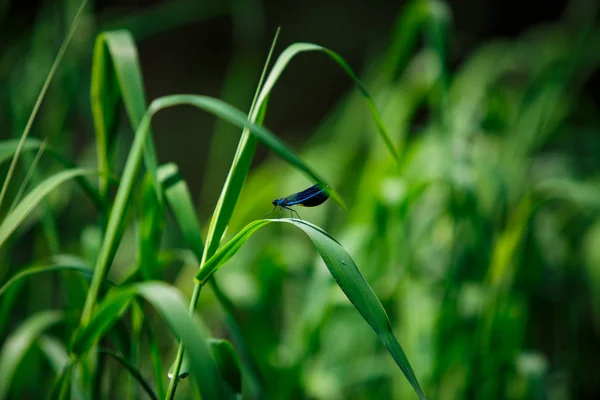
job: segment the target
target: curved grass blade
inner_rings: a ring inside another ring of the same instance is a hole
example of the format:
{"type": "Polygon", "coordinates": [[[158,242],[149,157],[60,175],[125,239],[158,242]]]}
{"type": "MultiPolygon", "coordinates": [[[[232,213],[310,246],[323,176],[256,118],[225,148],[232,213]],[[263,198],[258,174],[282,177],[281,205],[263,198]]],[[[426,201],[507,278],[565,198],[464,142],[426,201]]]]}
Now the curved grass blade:
{"type": "Polygon", "coordinates": [[[11,382],[24,356],[36,339],[47,329],[63,320],[64,316],[62,312],[57,310],[49,310],[39,312],[29,318],[24,322],[6,339],[0,352],[0,399],[7,398],[9,391],[11,382]]]}
{"type": "Polygon", "coordinates": [[[142,387],[149,397],[154,400],[158,400],[158,398],[147,381],[144,378],[142,374],[137,367],[128,360],[119,352],[117,352],[111,349],[102,347],[98,351],[102,353],[106,354],[112,357],[120,363],[142,387]]]}
{"type": "Polygon", "coordinates": [[[190,360],[191,372],[200,388],[203,398],[212,399],[218,399],[225,398],[220,374],[207,343],[206,330],[198,319],[194,319],[188,312],[188,308],[177,289],[163,282],[152,281],[132,285],[117,289],[107,296],[92,315],[92,319],[76,334],[72,347],[72,353],[79,355],[83,354],[91,349],[125,311],[135,296],[140,296],[150,303],[159,313],[175,335],[183,341],[190,360]]]}
{"type": "Polygon", "coordinates": [[[229,341],[221,339],[209,339],[207,344],[209,344],[216,363],[223,379],[231,388],[235,393],[240,394],[242,393],[242,386],[241,365],[240,360],[235,350],[229,341]]]}
{"type": "Polygon", "coordinates": [[[30,267],[20,271],[8,280],[0,289],[0,297],[8,290],[19,284],[24,280],[34,275],[42,273],[58,271],[71,270],[79,272],[87,276],[91,277],[93,272],[92,268],[84,264],[79,265],[75,264],[57,264],[55,265],[30,267]]]}
{"type": "Polygon", "coordinates": [[[386,128],[371,96],[362,82],[341,56],[333,51],[321,46],[309,43],[295,43],[286,48],[278,58],[269,75],[262,89],[257,102],[258,107],[262,107],[270,93],[274,85],[291,59],[297,55],[304,52],[321,52],[325,54],[339,65],[353,81],[363,96],[374,120],[378,131],[388,150],[397,162],[399,157],[394,144],[386,128]]]}
{"type": "MultiPolygon", "coordinates": [[[[94,203],[95,206],[99,209],[103,209],[103,203],[98,191],[89,183],[85,177],[81,176],[75,178],[82,189],[94,203]]],[[[19,144],[19,140],[15,139],[0,141],[0,164],[8,160],[12,155],[16,153],[19,144]]],[[[47,146],[45,152],[53,157],[67,169],[73,169],[77,167],[75,163],[50,146],[47,146]]],[[[35,138],[28,138],[24,143],[22,151],[30,151],[39,150],[43,142],[35,138]]],[[[115,176],[110,176],[109,179],[115,179],[115,176]]]]}
{"type": "Polygon", "coordinates": [[[55,372],[58,374],[66,368],[70,361],[70,358],[66,348],[61,341],[51,336],[42,335],[37,339],[37,344],[48,360],[55,372]]]}
{"type": "MultiPolygon", "coordinates": [[[[239,127],[246,127],[257,137],[280,156],[316,181],[326,184],[312,169],[305,164],[281,141],[271,132],[267,129],[249,122],[245,114],[220,100],[205,96],[191,95],[174,95],[160,98],[153,101],[140,124],[135,136],[125,167],[120,185],[116,195],[107,226],[106,232],[82,315],[82,324],[85,325],[90,318],[99,290],[100,285],[107,273],[117,245],[120,228],[139,167],[145,143],[150,132],[150,123],[153,116],[162,109],[179,105],[191,105],[209,112],[239,127]]],[[[337,194],[332,190],[331,197],[340,199],[337,194]]]]}
{"type": "Polygon", "coordinates": [[[28,195],[24,197],[20,203],[16,206],[14,210],[7,215],[0,225],[0,246],[2,246],[7,239],[40,201],[49,193],[67,180],[96,172],[83,169],[74,169],[72,170],[62,171],[53,175],[46,179],[32,190],[28,195]]]}
{"type": "MultiPolygon", "coordinates": [[[[146,99],[136,45],[133,38],[129,32],[124,30],[117,30],[99,34],[96,40],[92,68],[91,100],[96,136],[96,144],[99,169],[103,171],[111,171],[112,151],[119,114],[119,106],[123,101],[132,129],[136,132],[146,111],[146,99]]],[[[151,135],[148,135],[144,153],[146,166],[156,182],[156,174],[157,164],[156,155],[151,135]]],[[[99,189],[102,196],[107,196],[108,180],[101,176],[99,183],[99,189]]],[[[162,202],[158,188],[157,193],[158,199],[162,202]]]]}
{"type": "Polygon", "coordinates": [[[202,285],[217,270],[234,255],[249,238],[260,228],[273,222],[280,223],[289,223],[301,229],[312,241],[336,282],[354,306],[379,337],[418,395],[420,399],[426,399],[424,394],[410,364],[393,332],[386,312],[376,295],[365,280],[351,257],[341,245],[327,233],[316,226],[301,220],[291,219],[277,219],[273,220],[257,220],[247,225],[243,230],[220,249],[201,267],[196,276],[196,280],[202,285]]]}

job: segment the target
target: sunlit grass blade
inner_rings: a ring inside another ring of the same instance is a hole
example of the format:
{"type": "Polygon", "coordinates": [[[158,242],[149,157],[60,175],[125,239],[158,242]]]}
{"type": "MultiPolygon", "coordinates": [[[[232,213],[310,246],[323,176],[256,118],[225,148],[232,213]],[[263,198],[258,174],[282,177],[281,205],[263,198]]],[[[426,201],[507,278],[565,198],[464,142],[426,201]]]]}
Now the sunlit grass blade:
{"type": "Polygon", "coordinates": [[[61,372],[69,364],[70,360],[67,350],[63,343],[55,337],[45,335],[41,335],[37,340],[37,344],[42,351],[57,374],[61,372]]]}
{"type": "Polygon", "coordinates": [[[6,240],[14,231],[33,209],[37,205],[53,190],[68,180],[95,173],[94,171],[82,169],[75,169],[59,172],[47,178],[24,197],[20,203],[5,218],[0,225],[0,246],[2,246],[6,240]]]}
{"type": "MultiPolygon", "coordinates": [[[[96,135],[96,143],[98,166],[101,171],[111,171],[113,147],[119,115],[119,108],[122,101],[134,132],[136,131],[146,111],[146,99],[142,76],[135,44],[130,32],[123,30],[100,33],[96,40],[92,70],[91,99],[96,135]]],[[[151,135],[148,135],[144,155],[147,168],[151,173],[156,183],[156,175],[157,161],[151,135]]],[[[100,193],[105,197],[108,184],[107,178],[101,176],[99,183],[100,193]]]]}
{"type": "Polygon", "coordinates": [[[59,50],[42,88],[38,96],[25,128],[13,157],[8,171],[0,192],[0,206],[1,206],[21,152],[26,141],[36,116],[40,108],[42,102],[58,67],[75,32],[87,2],[87,0],[83,0],[73,20],[69,31],[59,50]]]}
{"type": "Polygon", "coordinates": [[[144,390],[149,397],[153,400],[158,400],[157,396],[152,389],[150,385],[144,378],[140,370],[134,365],[126,358],[121,353],[108,348],[103,347],[99,349],[99,352],[106,354],[112,357],[120,363],[131,375],[140,385],[144,390]]]}
{"type": "Polygon", "coordinates": [[[8,397],[11,382],[15,373],[19,367],[21,361],[31,346],[44,331],[60,322],[64,319],[63,313],[57,310],[39,311],[25,321],[6,339],[0,352],[0,399],[4,399],[8,397]]]}
{"type": "Polygon", "coordinates": [[[381,303],[369,285],[365,280],[351,257],[339,243],[323,230],[307,222],[294,219],[276,219],[274,220],[257,220],[247,225],[242,231],[223,246],[201,267],[196,276],[197,281],[202,285],[217,270],[232,257],[251,236],[260,228],[274,222],[291,224],[301,229],[311,240],[336,282],[351,302],[375,332],[394,359],[420,398],[424,400],[425,396],[411,366],[393,332],[386,312],[381,303]]]}

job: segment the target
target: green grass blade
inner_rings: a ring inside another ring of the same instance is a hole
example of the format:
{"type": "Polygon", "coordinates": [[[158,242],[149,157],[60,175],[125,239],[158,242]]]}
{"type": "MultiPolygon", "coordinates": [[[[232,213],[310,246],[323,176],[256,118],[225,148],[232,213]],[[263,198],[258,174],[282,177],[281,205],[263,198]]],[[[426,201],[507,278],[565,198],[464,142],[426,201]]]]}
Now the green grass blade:
{"type": "Polygon", "coordinates": [[[59,50],[42,88],[38,96],[25,128],[13,157],[4,182],[0,191],[0,206],[1,206],[11,179],[19,157],[32,126],[35,118],[36,117],[46,93],[59,65],[74,34],[84,9],[87,3],[87,0],[83,0],[74,18],[69,31],[59,50]]]}
{"type": "Polygon", "coordinates": [[[222,382],[218,368],[214,360],[207,342],[206,328],[196,319],[189,315],[187,307],[178,290],[162,282],[148,282],[135,285],[136,292],[151,304],[157,310],[176,336],[180,338],[184,345],[190,361],[191,372],[199,386],[203,398],[210,399],[218,399],[225,398],[222,382]]]}
{"type": "Polygon", "coordinates": [[[175,164],[171,163],[158,167],[158,180],[163,190],[166,199],[172,211],[178,226],[181,231],[188,246],[198,259],[201,260],[204,248],[200,225],[198,221],[190,192],[185,181],[181,179],[178,168],[175,164]]]}
{"type": "Polygon", "coordinates": [[[211,399],[218,399],[223,398],[223,389],[219,372],[207,343],[207,337],[204,327],[188,313],[188,309],[183,299],[177,289],[162,282],[153,281],[132,285],[117,289],[108,295],[98,307],[88,324],[77,333],[72,345],[72,353],[79,355],[83,354],[90,350],[108,330],[123,314],[134,297],[139,296],[145,299],[156,309],[175,335],[183,341],[190,358],[191,372],[200,387],[203,397],[211,399]]]}
{"type": "Polygon", "coordinates": [[[18,368],[21,361],[34,342],[44,331],[60,322],[65,318],[61,311],[53,310],[48,310],[39,312],[29,318],[24,322],[6,339],[0,352],[0,399],[4,399],[8,397],[11,382],[18,368]]]}
{"type": "Polygon", "coordinates": [[[275,84],[292,58],[301,53],[306,52],[321,52],[325,54],[338,64],[353,81],[363,96],[366,102],[370,112],[376,124],[377,129],[388,150],[397,162],[399,158],[395,146],[384,124],[371,96],[362,82],[350,67],[340,55],[324,47],[318,45],[307,43],[295,43],[284,50],[277,60],[270,73],[260,93],[257,103],[258,107],[262,107],[275,84]]]}
{"type": "Polygon", "coordinates": [[[12,276],[5,284],[0,287],[0,297],[8,290],[20,284],[24,280],[32,276],[43,273],[58,271],[71,270],[76,271],[91,277],[93,270],[88,266],[84,264],[79,265],[75,264],[69,265],[58,265],[40,266],[29,267],[12,276]]]}
{"type": "Polygon", "coordinates": [[[164,215],[163,210],[156,196],[155,186],[151,175],[147,173],[144,178],[141,189],[142,200],[140,209],[139,232],[139,269],[144,280],[159,279],[159,274],[158,256],[160,249],[160,245],[162,237],[164,215]]]}
{"type": "Polygon", "coordinates": [[[242,392],[242,387],[241,364],[238,356],[230,341],[219,339],[209,339],[208,343],[209,343],[211,350],[224,381],[230,386],[234,393],[241,394],[242,392]]]}
{"type": "MultiPolygon", "coordinates": [[[[271,132],[265,128],[248,122],[246,115],[233,107],[217,99],[205,96],[189,95],[174,95],[160,98],[153,101],[137,131],[127,160],[121,183],[117,192],[108,222],[105,236],[95,269],[94,277],[86,301],[82,317],[82,325],[86,323],[90,318],[96,299],[101,282],[106,275],[118,242],[118,234],[133,187],[135,178],[141,162],[141,158],[146,140],[150,133],[150,122],[153,116],[162,109],[179,105],[191,105],[209,112],[239,127],[246,127],[257,137],[281,157],[305,173],[315,181],[326,183],[317,173],[304,163],[280,140],[271,132]]],[[[335,199],[341,199],[333,190],[330,195],[335,199]]]]}
{"type": "Polygon", "coordinates": [[[46,179],[32,190],[28,195],[24,197],[20,203],[16,206],[12,212],[7,215],[0,225],[0,247],[4,244],[6,240],[14,231],[33,209],[36,206],[53,190],[63,183],[71,179],[96,172],[83,169],[74,169],[60,172],[53,175],[46,179]]]}
{"type": "Polygon", "coordinates": [[[66,348],[61,341],[53,337],[45,335],[41,335],[37,340],[37,344],[48,360],[55,372],[58,374],[62,372],[71,361],[66,348]]]}
{"type": "Polygon", "coordinates": [[[108,348],[100,348],[99,352],[106,354],[112,357],[120,363],[131,375],[140,385],[144,390],[148,396],[153,400],[158,400],[158,398],[147,381],[144,378],[140,370],[132,363],[119,352],[113,350],[108,348]]]}
{"type": "MultiPolygon", "coordinates": [[[[99,170],[104,171],[111,171],[112,150],[121,100],[124,105],[133,130],[136,131],[146,111],[146,99],[137,51],[133,38],[129,32],[124,30],[100,33],[96,40],[92,70],[91,99],[96,136],[96,144],[99,170]]],[[[146,166],[156,181],[156,172],[157,166],[156,155],[151,136],[149,134],[144,152],[146,166]]],[[[104,177],[100,177],[99,186],[101,193],[106,196],[108,182],[104,177]]],[[[161,198],[157,188],[157,195],[161,198]]]]}
{"type": "Polygon", "coordinates": [[[78,330],[74,336],[71,345],[70,352],[78,356],[84,354],[91,349],[114,323],[121,318],[127,309],[133,297],[132,293],[121,291],[115,293],[109,294],[105,300],[99,305],[88,324],[78,330]]]}
{"type": "Polygon", "coordinates": [[[273,220],[259,220],[251,222],[243,230],[220,249],[201,267],[196,276],[196,280],[202,285],[217,270],[232,257],[251,236],[260,228],[273,222],[289,223],[301,229],[312,241],[336,282],[365,320],[371,326],[400,368],[418,395],[420,399],[425,399],[424,394],[410,364],[392,330],[390,322],[386,312],[376,295],[363,277],[350,255],[339,243],[323,230],[307,222],[294,219],[277,219],[273,220]]]}

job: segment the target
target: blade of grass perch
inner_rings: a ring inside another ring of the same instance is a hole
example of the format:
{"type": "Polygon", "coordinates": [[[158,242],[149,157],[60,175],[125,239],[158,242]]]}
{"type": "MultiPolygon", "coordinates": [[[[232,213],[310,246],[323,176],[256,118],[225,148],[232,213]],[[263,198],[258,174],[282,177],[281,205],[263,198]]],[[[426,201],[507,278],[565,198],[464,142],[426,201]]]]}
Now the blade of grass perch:
{"type": "Polygon", "coordinates": [[[304,221],[286,219],[264,220],[252,221],[237,235],[221,248],[202,266],[197,274],[196,279],[200,285],[204,284],[221,266],[225,264],[258,229],[273,222],[278,223],[289,223],[301,229],[311,240],[338,285],[354,306],[377,335],[402,371],[421,400],[426,398],[406,356],[392,330],[390,322],[386,312],[376,295],[361,274],[353,260],[341,244],[320,228],[304,221]]]}
{"type": "Polygon", "coordinates": [[[52,310],[38,312],[21,324],[4,343],[0,355],[0,399],[4,399],[8,397],[11,382],[14,374],[17,370],[21,361],[31,346],[44,331],[63,320],[65,315],[60,311],[52,310]]]}
{"type": "Polygon", "coordinates": [[[1,206],[18,160],[35,118],[51,82],[71,40],[72,39],[84,9],[87,3],[87,0],[83,0],[74,18],[69,31],[59,50],[38,97],[36,101],[18,145],[11,162],[7,175],[0,191],[0,206],[1,206]]]}
{"type": "Polygon", "coordinates": [[[42,200],[53,190],[63,183],[70,179],[96,173],[95,171],[83,169],[75,169],[60,172],[53,175],[46,179],[25,196],[19,204],[5,218],[0,225],[0,247],[4,244],[6,240],[14,231],[33,209],[42,200]]]}

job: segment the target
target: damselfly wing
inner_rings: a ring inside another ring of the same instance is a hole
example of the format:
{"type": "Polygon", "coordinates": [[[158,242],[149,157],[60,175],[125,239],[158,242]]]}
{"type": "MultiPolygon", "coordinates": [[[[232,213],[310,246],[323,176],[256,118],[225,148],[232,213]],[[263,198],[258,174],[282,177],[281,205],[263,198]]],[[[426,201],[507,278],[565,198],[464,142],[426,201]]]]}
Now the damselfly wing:
{"type": "Polygon", "coordinates": [[[307,207],[314,207],[319,205],[326,201],[329,197],[329,194],[327,186],[320,184],[316,184],[302,191],[283,198],[273,200],[272,203],[274,207],[272,211],[268,215],[272,213],[278,206],[279,208],[289,210],[292,216],[294,213],[300,218],[296,210],[289,207],[297,205],[307,207]]]}

